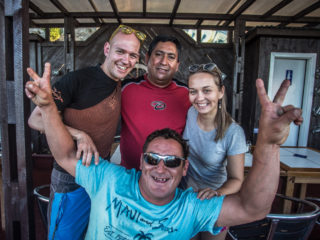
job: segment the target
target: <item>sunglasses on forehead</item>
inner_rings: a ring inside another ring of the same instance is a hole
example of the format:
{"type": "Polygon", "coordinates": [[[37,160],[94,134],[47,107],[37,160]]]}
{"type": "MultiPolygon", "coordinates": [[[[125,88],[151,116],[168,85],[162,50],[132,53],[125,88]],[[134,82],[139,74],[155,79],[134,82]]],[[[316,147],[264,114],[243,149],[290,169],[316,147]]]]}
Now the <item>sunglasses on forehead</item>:
{"type": "Polygon", "coordinates": [[[136,30],[131,27],[124,25],[120,24],[122,25],[119,25],[117,29],[115,30],[111,36],[109,41],[111,41],[114,36],[120,31],[125,34],[129,34],[134,33],[137,38],[141,41],[144,41],[146,39],[146,35],[143,32],[139,31],[136,30]]]}
{"type": "Polygon", "coordinates": [[[155,153],[150,153],[150,152],[148,153],[143,153],[143,158],[145,162],[151,165],[158,165],[161,160],[163,160],[165,166],[171,168],[175,168],[179,166],[180,166],[181,162],[185,160],[184,158],[171,155],[167,155],[163,156],[155,153]]]}
{"type": "Polygon", "coordinates": [[[190,65],[189,68],[188,67],[190,73],[194,73],[203,71],[206,72],[214,72],[218,73],[222,81],[226,78],[226,76],[218,67],[215,63],[208,63],[204,64],[198,64],[190,65]]]}

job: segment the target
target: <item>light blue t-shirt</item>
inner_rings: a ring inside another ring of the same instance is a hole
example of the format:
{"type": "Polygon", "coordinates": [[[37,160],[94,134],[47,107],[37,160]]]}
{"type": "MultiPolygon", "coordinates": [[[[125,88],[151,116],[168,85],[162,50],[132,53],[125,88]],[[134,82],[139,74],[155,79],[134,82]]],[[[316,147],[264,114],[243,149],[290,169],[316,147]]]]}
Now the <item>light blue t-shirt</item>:
{"type": "Polygon", "coordinates": [[[216,142],[214,140],[216,133],[216,129],[208,132],[201,129],[197,122],[198,111],[192,106],[188,112],[185,130],[184,129],[183,138],[189,141],[190,151],[188,159],[189,159],[189,166],[187,176],[182,181],[182,186],[185,188],[192,187],[196,190],[210,187],[217,190],[227,179],[227,173],[226,169],[227,161],[227,156],[231,156],[244,153],[246,152],[246,143],[244,131],[237,123],[233,122],[226,131],[224,137],[216,142]]]}
{"type": "Polygon", "coordinates": [[[162,206],[157,206],[146,201],[141,195],[138,182],[140,177],[140,173],[133,169],[129,170],[100,159],[100,163],[96,166],[92,164],[90,167],[83,166],[80,159],[76,168],[76,182],[85,188],[91,199],[91,210],[89,224],[86,239],[97,239],[101,240],[106,239],[175,239],[173,240],[189,239],[198,232],[203,231],[209,231],[216,234],[222,229],[214,226],[222,207],[223,197],[216,197],[209,200],[200,200],[196,198],[196,195],[191,188],[185,191],[177,189],[174,199],[166,205],[162,206]]]}

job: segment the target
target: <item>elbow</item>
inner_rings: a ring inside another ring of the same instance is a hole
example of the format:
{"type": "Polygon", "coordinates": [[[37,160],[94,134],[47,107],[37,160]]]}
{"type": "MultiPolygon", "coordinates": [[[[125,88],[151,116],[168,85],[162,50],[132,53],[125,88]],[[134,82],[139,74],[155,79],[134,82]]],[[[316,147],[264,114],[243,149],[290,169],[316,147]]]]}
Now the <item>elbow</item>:
{"type": "Polygon", "coordinates": [[[28,126],[33,129],[35,128],[35,127],[31,118],[29,118],[28,121],[28,126]]]}
{"type": "Polygon", "coordinates": [[[258,212],[256,209],[250,212],[250,217],[251,221],[249,222],[257,221],[263,219],[270,213],[271,209],[271,207],[266,207],[268,208],[261,209],[260,208],[258,212]]]}

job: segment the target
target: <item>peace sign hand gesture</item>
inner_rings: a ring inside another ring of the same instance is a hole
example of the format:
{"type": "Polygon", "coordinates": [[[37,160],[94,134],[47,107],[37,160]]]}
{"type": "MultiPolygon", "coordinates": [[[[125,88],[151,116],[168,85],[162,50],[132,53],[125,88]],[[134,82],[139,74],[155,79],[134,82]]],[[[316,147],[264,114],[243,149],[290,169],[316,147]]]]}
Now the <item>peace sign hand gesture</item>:
{"type": "Polygon", "coordinates": [[[302,124],[303,120],[302,115],[302,110],[291,105],[285,106],[283,107],[281,106],[283,102],[288,89],[290,85],[290,80],[284,80],[281,85],[272,103],[267,95],[262,79],[257,79],[256,84],[257,91],[262,110],[259,122],[259,130],[258,141],[262,141],[263,143],[280,145],[284,143],[287,138],[289,134],[290,127],[290,123],[293,122],[297,125],[302,124]]]}
{"type": "Polygon", "coordinates": [[[50,83],[50,79],[51,67],[50,63],[45,63],[45,66],[43,76],[41,77],[32,69],[31,68],[27,68],[27,72],[29,76],[34,80],[32,81],[28,81],[25,86],[25,92],[28,98],[30,98],[37,106],[42,107],[48,105],[53,102],[52,91],[50,83]]]}

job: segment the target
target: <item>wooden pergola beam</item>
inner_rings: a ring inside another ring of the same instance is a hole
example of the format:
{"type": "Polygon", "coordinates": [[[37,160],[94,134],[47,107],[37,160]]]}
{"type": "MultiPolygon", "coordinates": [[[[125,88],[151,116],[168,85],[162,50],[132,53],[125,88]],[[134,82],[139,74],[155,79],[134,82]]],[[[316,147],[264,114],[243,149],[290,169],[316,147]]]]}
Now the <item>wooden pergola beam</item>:
{"type": "Polygon", "coordinates": [[[232,19],[227,21],[222,25],[224,26],[228,26],[231,22],[237,18],[248,8],[257,0],[248,0],[241,6],[240,6],[238,10],[232,15],[232,19]]]}
{"type": "MultiPolygon", "coordinates": [[[[287,16],[272,16],[263,18],[259,15],[242,15],[238,18],[246,21],[261,22],[283,22],[292,23],[290,22],[299,23],[312,23],[316,22],[320,23],[320,17],[300,17],[302,18],[292,20],[292,18],[287,16]]],[[[184,20],[196,20],[200,19],[209,20],[224,20],[226,21],[233,20],[233,15],[229,14],[204,14],[182,13],[178,13],[175,15],[175,19],[184,20]]],[[[120,18],[137,19],[135,18],[158,19],[169,19],[172,13],[146,13],[145,16],[141,13],[135,12],[121,12],[118,17],[120,18]]],[[[114,12],[73,12],[68,15],[74,18],[91,18],[95,17],[108,18],[115,18],[114,12]]],[[[41,17],[34,13],[30,13],[30,19],[51,19],[58,18],[62,19],[66,16],[62,13],[47,13],[41,17]]]]}
{"type": "Polygon", "coordinates": [[[120,25],[122,22],[122,21],[119,15],[119,10],[118,12],[117,6],[115,2],[115,0],[109,0],[111,6],[113,10],[113,13],[117,20],[120,25]]]}
{"type": "Polygon", "coordinates": [[[181,2],[181,0],[176,0],[174,6],[174,7],[171,14],[169,24],[169,26],[172,26],[173,24],[173,20],[174,22],[175,16],[176,14],[178,9],[181,2]]]}
{"type": "Polygon", "coordinates": [[[29,0],[2,0],[0,8],[3,14],[0,14],[1,47],[0,56],[1,60],[0,81],[1,116],[2,152],[2,176],[3,184],[5,223],[5,229],[6,239],[35,239],[33,202],[32,189],[30,130],[27,126],[27,117],[30,113],[30,101],[25,97],[24,90],[24,84],[28,79],[26,69],[29,64],[29,0]]]}
{"type": "Polygon", "coordinates": [[[278,11],[293,1],[294,0],[284,0],[282,1],[278,4],[276,5],[272,8],[262,15],[262,18],[266,18],[272,16],[272,14],[276,13],[278,11]]]}
{"type": "MultiPolygon", "coordinates": [[[[290,20],[293,22],[298,19],[302,18],[303,17],[311,12],[312,12],[319,8],[320,6],[320,1],[319,1],[315,3],[301,11],[292,17],[290,17],[290,20]]],[[[284,22],[278,25],[279,27],[283,27],[289,24],[288,22],[284,22]]]]}

